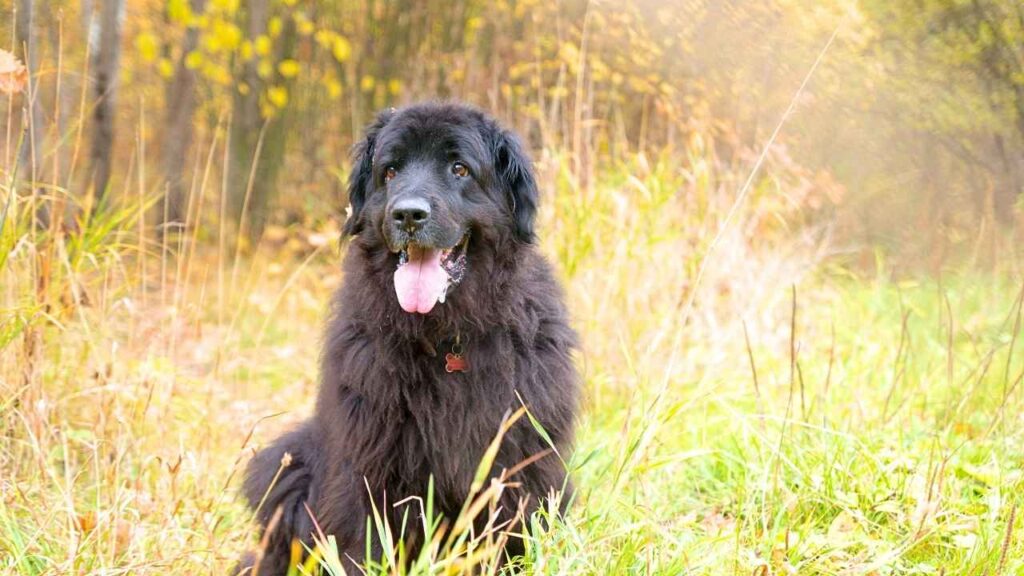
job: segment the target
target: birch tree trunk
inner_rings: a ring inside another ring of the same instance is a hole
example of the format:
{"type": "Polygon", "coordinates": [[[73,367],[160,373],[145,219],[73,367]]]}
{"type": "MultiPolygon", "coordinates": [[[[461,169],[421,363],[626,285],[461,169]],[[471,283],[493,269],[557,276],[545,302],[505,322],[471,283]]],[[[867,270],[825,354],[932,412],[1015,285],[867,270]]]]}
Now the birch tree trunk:
{"type": "Polygon", "coordinates": [[[103,0],[100,9],[98,31],[95,26],[90,31],[90,41],[93,45],[93,70],[96,78],[94,87],[96,101],[93,113],[93,126],[90,156],[93,173],[94,192],[99,200],[104,194],[109,184],[112,164],[112,153],[115,135],[115,120],[121,40],[121,25],[124,13],[124,0],[103,0]]]}
{"type": "MultiPolygon", "coordinates": [[[[194,129],[194,114],[196,107],[196,93],[197,73],[185,65],[186,56],[198,46],[199,30],[194,27],[189,27],[185,35],[181,55],[177,63],[175,74],[167,87],[165,99],[166,113],[163,140],[163,171],[165,180],[168,206],[166,225],[185,225],[187,218],[187,190],[184,184],[190,180],[185,177],[186,161],[192,142],[194,129]]],[[[191,9],[193,14],[201,14],[205,10],[206,0],[191,0],[191,9]]]]}
{"type": "MultiPolygon", "coordinates": [[[[24,101],[26,105],[23,117],[23,138],[19,149],[17,162],[20,177],[31,182],[34,188],[42,166],[41,147],[44,131],[40,100],[37,93],[38,87],[37,73],[38,69],[38,59],[37,34],[34,28],[34,0],[18,0],[16,12],[16,53],[20,54],[29,72],[28,85],[24,101]]],[[[38,206],[36,213],[40,225],[47,225],[46,206],[38,206]]]]}
{"type": "MultiPolygon", "coordinates": [[[[261,113],[260,98],[269,83],[287,88],[289,84],[278,72],[266,81],[259,76],[255,56],[245,63],[241,75],[241,81],[246,87],[246,91],[236,90],[233,101],[233,117],[231,129],[231,161],[229,183],[229,206],[243,233],[254,243],[261,237],[269,215],[272,198],[283,161],[290,130],[300,129],[292,124],[290,115],[292,107],[287,104],[276,110],[271,118],[265,119],[261,113]]],[[[248,5],[248,38],[256,38],[266,33],[270,15],[269,0],[252,0],[248,5]]],[[[294,21],[288,18],[274,47],[273,61],[291,57],[295,47],[296,34],[294,21]]]]}
{"type": "MultiPolygon", "coordinates": [[[[253,162],[259,170],[261,152],[259,138],[263,123],[259,106],[259,98],[264,88],[264,83],[257,71],[257,58],[254,56],[244,63],[240,79],[246,90],[235,89],[233,100],[231,132],[230,171],[228,197],[229,211],[239,224],[239,232],[247,232],[250,237],[258,235],[249,224],[252,219],[251,197],[256,190],[259,175],[254,174],[253,162]]],[[[247,6],[248,38],[257,38],[266,33],[269,17],[269,2],[265,0],[253,0],[247,6]]]]}

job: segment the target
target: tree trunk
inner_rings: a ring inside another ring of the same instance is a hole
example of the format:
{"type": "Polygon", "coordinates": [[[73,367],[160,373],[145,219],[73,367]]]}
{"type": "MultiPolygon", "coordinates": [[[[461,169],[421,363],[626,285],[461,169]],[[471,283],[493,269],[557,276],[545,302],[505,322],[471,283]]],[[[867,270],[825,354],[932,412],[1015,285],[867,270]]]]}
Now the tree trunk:
{"type": "Polygon", "coordinates": [[[994,196],[993,200],[996,217],[1000,223],[1011,226],[1014,222],[1014,209],[1017,198],[1024,187],[1021,167],[1021,150],[1007,143],[1002,135],[998,134],[994,138],[999,157],[1002,163],[1003,173],[996,175],[996,188],[993,192],[994,196]]]}
{"type": "MultiPolygon", "coordinates": [[[[243,219],[253,220],[251,206],[247,206],[247,197],[251,178],[253,193],[257,190],[256,175],[251,175],[253,162],[260,162],[258,144],[263,121],[260,114],[259,99],[265,85],[257,73],[257,58],[254,56],[244,63],[240,79],[246,90],[236,89],[234,94],[230,140],[231,149],[230,154],[231,161],[229,183],[229,209],[238,224],[241,232],[247,229],[249,236],[254,238],[261,232],[255,232],[243,219]]],[[[269,15],[269,2],[265,0],[252,0],[248,5],[248,38],[257,38],[266,32],[269,15]]]]}
{"type": "MultiPolygon", "coordinates": [[[[38,87],[37,73],[38,63],[37,33],[34,29],[34,0],[18,0],[16,12],[16,44],[15,51],[21,55],[29,73],[27,90],[25,96],[26,109],[23,118],[23,137],[18,153],[17,163],[20,177],[31,182],[34,188],[42,164],[41,147],[44,132],[40,100],[37,93],[38,87]]],[[[38,206],[36,213],[40,225],[46,226],[47,215],[45,206],[38,206]]]]}
{"type": "Polygon", "coordinates": [[[94,192],[98,199],[102,197],[108,187],[111,173],[113,144],[114,140],[114,122],[120,55],[121,29],[124,7],[124,0],[103,0],[100,10],[98,34],[94,29],[90,35],[94,42],[98,35],[98,44],[93,46],[93,69],[95,76],[95,92],[96,102],[93,114],[94,123],[90,156],[92,165],[94,192]]]}
{"type": "MultiPolygon", "coordinates": [[[[197,81],[197,74],[185,65],[186,56],[198,46],[199,30],[191,26],[186,32],[181,53],[174,76],[166,89],[165,102],[166,112],[163,142],[163,167],[168,205],[167,218],[163,225],[174,225],[183,226],[186,222],[187,201],[185,184],[188,180],[185,176],[186,159],[192,142],[194,124],[193,119],[196,106],[195,88],[197,81]]],[[[206,0],[191,0],[191,9],[194,14],[201,14],[205,10],[206,0]]]]}
{"type": "MultiPolygon", "coordinates": [[[[62,139],[68,135],[70,127],[74,124],[74,113],[79,103],[79,82],[84,81],[77,75],[68,75],[67,70],[67,62],[63,62],[60,74],[60,91],[54,93],[53,113],[50,122],[49,132],[56,138],[62,139]],[[71,119],[67,112],[72,110],[71,119]]],[[[56,145],[52,147],[50,160],[54,183],[67,182],[68,156],[70,152],[67,146],[56,145]]],[[[47,41],[54,55],[59,58],[61,50],[67,56],[68,47],[64,41],[64,16],[56,16],[58,24],[47,26],[47,41]]],[[[60,14],[62,6],[61,0],[49,0],[43,8],[47,13],[60,14]]]]}
{"type": "MultiPolygon", "coordinates": [[[[246,91],[236,90],[233,101],[233,114],[231,130],[231,161],[229,181],[229,206],[243,233],[254,243],[261,237],[269,215],[270,201],[276,186],[277,176],[283,163],[289,128],[289,105],[277,111],[273,118],[263,119],[260,108],[260,99],[267,85],[257,74],[257,58],[253,57],[244,64],[240,81],[247,87],[246,91]]],[[[254,0],[248,4],[248,38],[256,38],[266,33],[269,16],[269,0],[254,0]]],[[[274,62],[289,57],[294,49],[296,32],[293,20],[287,19],[280,37],[276,40],[274,62]]],[[[287,87],[289,83],[277,74],[274,81],[279,85],[287,87]]]]}

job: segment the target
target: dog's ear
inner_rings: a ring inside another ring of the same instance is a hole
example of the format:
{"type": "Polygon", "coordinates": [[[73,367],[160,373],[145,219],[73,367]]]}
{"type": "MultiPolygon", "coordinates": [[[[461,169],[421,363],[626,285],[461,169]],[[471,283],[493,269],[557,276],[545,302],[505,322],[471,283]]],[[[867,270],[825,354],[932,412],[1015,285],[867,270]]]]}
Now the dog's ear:
{"type": "Polygon", "coordinates": [[[352,169],[349,175],[347,189],[349,208],[349,214],[343,228],[343,235],[353,235],[358,234],[362,227],[361,213],[372,185],[373,171],[373,159],[377,137],[381,129],[385,126],[395,113],[393,108],[380,113],[374,121],[365,129],[364,138],[354,145],[352,151],[352,169]]]}
{"type": "Polygon", "coordinates": [[[505,193],[514,221],[516,238],[522,242],[531,243],[535,240],[534,223],[539,197],[539,191],[530,159],[518,137],[510,132],[498,129],[492,145],[493,163],[498,180],[505,193]]]}

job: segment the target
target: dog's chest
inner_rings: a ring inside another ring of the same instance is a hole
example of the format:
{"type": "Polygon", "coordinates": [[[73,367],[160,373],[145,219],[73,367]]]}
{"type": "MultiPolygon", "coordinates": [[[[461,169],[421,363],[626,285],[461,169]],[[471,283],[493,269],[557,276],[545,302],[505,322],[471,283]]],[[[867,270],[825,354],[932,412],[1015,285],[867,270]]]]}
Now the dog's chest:
{"type": "Polygon", "coordinates": [[[395,453],[407,456],[394,462],[399,468],[397,477],[411,481],[410,489],[422,490],[432,475],[439,496],[456,500],[459,504],[467,493],[475,471],[487,447],[497,432],[509,399],[495,390],[491,390],[471,373],[449,373],[440,371],[431,375],[430,379],[405,387],[403,396],[404,414],[399,441],[401,445],[395,453]]]}

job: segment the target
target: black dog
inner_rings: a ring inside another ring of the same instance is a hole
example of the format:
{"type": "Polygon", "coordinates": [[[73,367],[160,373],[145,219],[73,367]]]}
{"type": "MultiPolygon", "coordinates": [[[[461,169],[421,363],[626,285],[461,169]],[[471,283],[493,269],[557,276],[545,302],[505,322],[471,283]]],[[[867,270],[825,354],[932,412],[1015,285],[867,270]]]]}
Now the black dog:
{"type": "MultiPolygon", "coordinates": [[[[549,495],[563,491],[563,503],[570,498],[563,459],[569,456],[577,407],[578,377],[571,355],[577,340],[569,325],[561,291],[548,264],[533,246],[538,191],[531,165],[517,138],[480,111],[459,104],[423,104],[381,114],[354,150],[354,168],[349,181],[351,212],[343,231],[353,237],[344,265],[344,282],[335,299],[322,358],[322,381],[314,418],[259,452],[248,466],[243,490],[265,531],[265,550],[242,561],[242,571],[257,562],[259,575],[285,574],[293,539],[309,544],[314,527],[309,511],[326,534],[334,534],[348,569],[366,561],[366,521],[373,503],[397,529],[406,510],[392,505],[410,496],[425,497],[432,476],[436,512],[454,520],[468,495],[475,470],[506,415],[524,405],[547,433],[554,448],[524,417],[506,433],[490,475],[495,477],[529,459],[541,456],[515,473],[499,504],[504,520],[513,520],[523,501],[529,514],[549,495]]],[[[509,557],[522,553],[523,541],[512,536],[505,547],[509,557]]],[[[414,558],[423,536],[414,532],[406,537],[414,558]]],[[[381,544],[373,538],[371,551],[378,560],[381,544]]]]}

